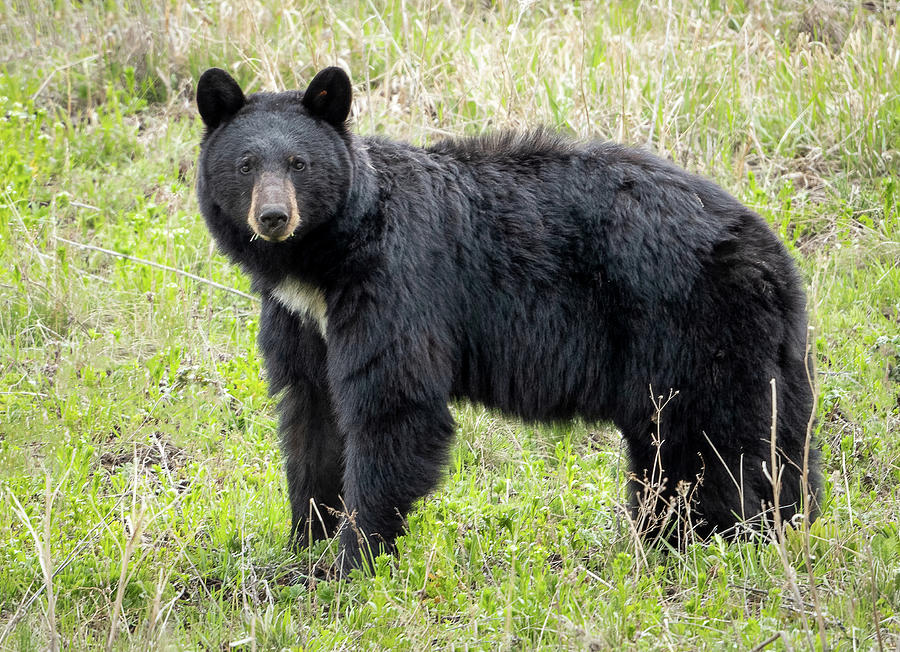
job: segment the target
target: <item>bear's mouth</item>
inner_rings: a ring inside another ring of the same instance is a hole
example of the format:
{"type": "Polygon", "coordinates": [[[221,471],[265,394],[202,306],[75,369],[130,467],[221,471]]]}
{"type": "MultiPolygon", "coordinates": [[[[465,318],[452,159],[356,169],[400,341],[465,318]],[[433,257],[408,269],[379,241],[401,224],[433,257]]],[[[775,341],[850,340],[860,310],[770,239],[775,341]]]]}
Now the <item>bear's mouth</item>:
{"type": "Polygon", "coordinates": [[[250,241],[260,238],[266,241],[278,243],[286,240],[293,236],[293,230],[283,229],[270,230],[251,223],[250,225],[253,232],[253,234],[250,241]]]}
{"type": "Polygon", "coordinates": [[[247,217],[249,226],[255,235],[269,242],[281,242],[292,236],[300,223],[300,218],[293,185],[288,178],[273,173],[263,173],[254,185],[251,198],[251,204],[247,217]]]}

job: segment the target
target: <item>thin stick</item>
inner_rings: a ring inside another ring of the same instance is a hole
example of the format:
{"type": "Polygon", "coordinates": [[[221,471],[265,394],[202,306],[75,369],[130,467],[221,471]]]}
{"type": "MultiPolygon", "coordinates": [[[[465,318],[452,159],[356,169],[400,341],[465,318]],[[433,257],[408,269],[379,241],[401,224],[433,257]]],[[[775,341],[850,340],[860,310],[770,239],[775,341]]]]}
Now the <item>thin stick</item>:
{"type": "Polygon", "coordinates": [[[250,300],[254,302],[259,302],[258,298],[252,295],[180,269],[175,268],[151,261],[97,246],[80,243],[57,236],[53,236],[56,240],[78,248],[95,251],[172,273],[194,280],[250,300]]]}
{"type": "Polygon", "coordinates": [[[98,58],[101,55],[93,54],[72,63],[65,64],[58,67],[51,71],[43,81],[39,87],[31,97],[31,101],[34,102],[39,95],[46,87],[52,78],[56,73],[78,65],[98,58]]]}
{"type": "Polygon", "coordinates": [[[768,646],[778,640],[782,636],[781,632],[777,632],[777,633],[771,636],[752,648],[750,652],[760,652],[768,646]]]}

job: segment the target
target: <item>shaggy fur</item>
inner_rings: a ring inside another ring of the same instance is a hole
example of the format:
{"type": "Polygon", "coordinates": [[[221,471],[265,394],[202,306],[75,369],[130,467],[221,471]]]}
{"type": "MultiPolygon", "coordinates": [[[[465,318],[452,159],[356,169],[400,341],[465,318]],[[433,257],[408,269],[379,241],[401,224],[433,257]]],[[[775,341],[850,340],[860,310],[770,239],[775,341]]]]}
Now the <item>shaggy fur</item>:
{"type": "MultiPolygon", "coordinates": [[[[697,534],[734,533],[736,522],[754,522],[773,505],[770,444],[773,378],[777,392],[777,461],[782,519],[790,519],[800,510],[805,437],[813,401],[807,370],[805,297],[792,259],[764,221],[715,185],[648,154],[608,143],[577,144],[542,131],[446,141],[425,149],[383,139],[356,136],[347,129],[351,85],[342,70],[330,68],[321,72],[306,91],[245,96],[232,78],[218,68],[205,72],[198,86],[198,105],[206,126],[199,160],[198,193],[203,215],[220,248],[249,274],[262,299],[260,342],[273,392],[281,392],[281,433],[296,540],[300,545],[335,532],[340,521],[329,508],[348,512],[352,526],[341,531],[341,546],[351,567],[367,558],[364,539],[390,550],[412,505],[438,483],[455,430],[447,401],[464,397],[530,420],[585,419],[611,421],[622,431],[630,455],[632,510],[643,533],[657,536],[671,515],[688,520],[697,534]],[[291,182],[301,221],[294,231],[252,232],[251,198],[263,174],[291,182]]],[[[809,488],[814,501],[820,486],[815,449],[810,454],[809,488]]]]}

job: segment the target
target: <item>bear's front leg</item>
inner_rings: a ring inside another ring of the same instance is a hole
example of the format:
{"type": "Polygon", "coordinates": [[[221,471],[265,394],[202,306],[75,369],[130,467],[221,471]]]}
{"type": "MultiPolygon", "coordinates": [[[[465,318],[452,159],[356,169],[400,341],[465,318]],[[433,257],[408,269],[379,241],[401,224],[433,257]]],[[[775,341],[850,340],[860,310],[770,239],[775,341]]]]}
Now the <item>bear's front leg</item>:
{"type": "Polygon", "coordinates": [[[279,428],[292,515],[291,542],[299,549],[316,540],[333,536],[340,522],[343,467],[342,462],[344,443],[336,423],[333,406],[326,376],[326,347],[324,339],[315,324],[291,311],[274,299],[264,295],[261,316],[259,344],[264,356],[272,393],[283,392],[279,404],[280,421],[279,428]]]}
{"type": "Polygon", "coordinates": [[[444,398],[422,402],[407,398],[403,400],[385,401],[379,413],[361,420],[347,430],[346,439],[344,496],[348,518],[341,535],[342,558],[338,565],[342,572],[359,567],[372,567],[373,558],[382,552],[393,553],[396,538],[403,529],[406,515],[416,500],[423,497],[435,487],[442,473],[454,431],[454,423],[444,398]]]}
{"type": "Polygon", "coordinates": [[[299,382],[287,388],[280,402],[280,434],[292,514],[291,543],[300,550],[311,543],[334,535],[340,522],[342,483],[343,470],[342,466],[343,440],[337,430],[328,395],[307,383],[299,382]]]}

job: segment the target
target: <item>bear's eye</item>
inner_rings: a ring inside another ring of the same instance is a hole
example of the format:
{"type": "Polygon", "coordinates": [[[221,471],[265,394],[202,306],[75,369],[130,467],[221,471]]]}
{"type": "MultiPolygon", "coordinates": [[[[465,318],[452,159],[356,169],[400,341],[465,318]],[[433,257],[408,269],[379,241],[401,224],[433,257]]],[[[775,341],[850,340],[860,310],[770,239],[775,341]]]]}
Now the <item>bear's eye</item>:
{"type": "Polygon", "coordinates": [[[253,171],[253,167],[256,163],[256,157],[252,156],[242,156],[238,161],[238,171],[242,174],[249,174],[253,171]]]}
{"type": "Polygon", "coordinates": [[[305,169],[306,163],[301,159],[296,157],[292,157],[290,162],[292,169],[299,171],[305,169]]]}

